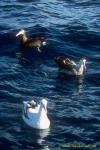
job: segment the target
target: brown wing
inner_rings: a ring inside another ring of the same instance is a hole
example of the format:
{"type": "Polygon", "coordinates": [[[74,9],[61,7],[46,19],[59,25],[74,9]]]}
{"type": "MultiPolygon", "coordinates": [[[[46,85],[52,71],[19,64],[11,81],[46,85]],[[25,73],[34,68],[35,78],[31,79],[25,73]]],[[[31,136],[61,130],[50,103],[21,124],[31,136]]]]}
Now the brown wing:
{"type": "Polygon", "coordinates": [[[76,69],[76,65],[77,66],[75,62],[70,59],[63,56],[59,56],[55,58],[55,60],[60,68],[63,69],[65,69],[69,71],[73,71],[73,69],[76,69]]]}
{"type": "Polygon", "coordinates": [[[77,66],[75,62],[68,58],[66,58],[65,63],[64,67],[65,65],[65,69],[70,70],[68,71],[73,71],[74,68],[75,70],[77,66]]]}
{"type": "Polygon", "coordinates": [[[57,56],[59,57],[55,57],[55,60],[59,67],[63,68],[65,66],[65,62],[66,58],[63,56],[57,56]]]}
{"type": "Polygon", "coordinates": [[[35,38],[30,38],[26,41],[25,46],[30,47],[40,47],[41,45],[41,39],[40,41],[38,37],[35,38]]]}

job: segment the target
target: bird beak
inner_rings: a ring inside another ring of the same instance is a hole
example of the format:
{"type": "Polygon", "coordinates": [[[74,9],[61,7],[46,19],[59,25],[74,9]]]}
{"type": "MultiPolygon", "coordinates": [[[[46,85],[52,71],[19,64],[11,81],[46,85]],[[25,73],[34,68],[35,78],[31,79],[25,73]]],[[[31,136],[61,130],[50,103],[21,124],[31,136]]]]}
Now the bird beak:
{"type": "Polygon", "coordinates": [[[17,38],[19,35],[23,35],[25,32],[26,31],[23,30],[19,31],[16,35],[17,38]]]}
{"type": "Polygon", "coordinates": [[[17,38],[20,34],[20,33],[19,31],[16,35],[17,38]]]}

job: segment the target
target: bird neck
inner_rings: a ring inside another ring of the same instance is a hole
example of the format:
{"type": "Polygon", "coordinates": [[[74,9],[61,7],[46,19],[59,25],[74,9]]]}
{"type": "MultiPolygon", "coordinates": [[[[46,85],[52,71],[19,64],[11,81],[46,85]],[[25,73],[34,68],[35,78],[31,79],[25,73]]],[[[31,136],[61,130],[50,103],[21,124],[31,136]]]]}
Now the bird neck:
{"type": "Polygon", "coordinates": [[[27,40],[28,39],[25,33],[22,35],[22,41],[24,44],[27,40]]]}
{"type": "Polygon", "coordinates": [[[42,104],[40,105],[39,114],[39,118],[41,118],[41,116],[45,117],[47,112],[46,111],[42,104]]]}
{"type": "Polygon", "coordinates": [[[83,74],[84,68],[84,66],[82,62],[80,62],[77,66],[77,74],[79,75],[83,74]]]}

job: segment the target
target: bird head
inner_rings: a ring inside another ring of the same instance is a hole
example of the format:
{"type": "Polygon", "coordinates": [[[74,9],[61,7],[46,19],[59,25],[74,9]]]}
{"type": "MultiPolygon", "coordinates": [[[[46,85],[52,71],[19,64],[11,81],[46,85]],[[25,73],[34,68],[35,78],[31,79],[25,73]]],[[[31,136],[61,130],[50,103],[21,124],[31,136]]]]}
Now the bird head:
{"type": "Polygon", "coordinates": [[[86,69],[86,58],[82,58],[82,62],[85,69],[86,69]]]}
{"type": "Polygon", "coordinates": [[[19,35],[24,35],[25,34],[25,30],[23,29],[19,31],[16,35],[17,38],[19,35]]]}
{"type": "Polygon", "coordinates": [[[66,58],[63,56],[58,56],[53,59],[59,64],[66,64],[66,58]]]}

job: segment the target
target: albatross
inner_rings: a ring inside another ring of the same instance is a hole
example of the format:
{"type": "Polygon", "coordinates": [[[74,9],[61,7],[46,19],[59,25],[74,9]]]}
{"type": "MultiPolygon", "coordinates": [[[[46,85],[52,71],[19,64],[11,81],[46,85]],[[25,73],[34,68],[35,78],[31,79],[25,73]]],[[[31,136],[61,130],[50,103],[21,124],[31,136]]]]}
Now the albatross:
{"type": "Polygon", "coordinates": [[[70,59],[65,57],[66,56],[58,56],[54,58],[56,59],[55,60],[61,70],[65,70],[64,71],[73,75],[79,76],[83,74],[86,68],[86,59],[84,58],[80,59],[79,63],[77,63],[74,61],[70,59]]]}
{"type": "Polygon", "coordinates": [[[33,107],[34,106],[30,107],[29,106],[29,101],[24,101],[23,104],[23,113],[22,117],[25,123],[31,127],[38,129],[48,129],[50,126],[50,121],[47,115],[47,100],[45,99],[43,99],[39,102],[41,103],[37,105],[33,107]]]}
{"type": "Polygon", "coordinates": [[[41,52],[41,48],[40,50],[41,47],[46,45],[47,38],[45,37],[28,37],[25,30],[23,29],[21,29],[16,35],[16,37],[20,37],[21,43],[23,45],[26,47],[35,48],[37,48],[38,52],[41,52]]]}

